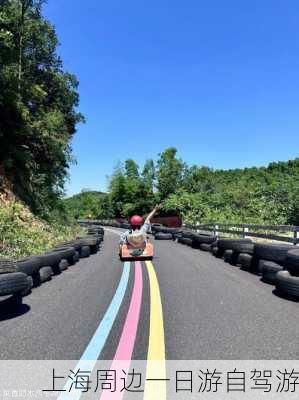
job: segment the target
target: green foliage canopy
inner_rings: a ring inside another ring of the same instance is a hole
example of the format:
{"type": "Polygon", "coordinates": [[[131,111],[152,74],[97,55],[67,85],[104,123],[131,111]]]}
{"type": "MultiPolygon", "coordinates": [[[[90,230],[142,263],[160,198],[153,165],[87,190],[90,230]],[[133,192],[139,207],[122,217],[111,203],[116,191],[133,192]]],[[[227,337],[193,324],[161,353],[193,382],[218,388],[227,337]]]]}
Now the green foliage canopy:
{"type": "Polygon", "coordinates": [[[127,217],[135,213],[143,214],[147,213],[156,201],[162,201],[164,211],[178,211],[183,217],[185,222],[194,223],[229,222],[236,223],[279,224],[299,224],[299,158],[285,162],[271,163],[268,167],[227,170],[216,170],[203,166],[189,166],[177,157],[177,149],[169,148],[160,154],[156,164],[151,160],[146,162],[140,175],[137,164],[132,160],[127,160],[124,167],[118,165],[110,179],[109,193],[112,213],[115,217],[127,217]]]}
{"type": "Polygon", "coordinates": [[[33,0],[1,0],[0,7],[0,156],[1,166],[9,180],[14,184],[14,192],[36,212],[43,214],[48,210],[55,208],[56,201],[62,194],[68,167],[73,160],[70,142],[76,130],[76,124],[84,119],[76,110],[79,100],[77,90],[78,83],[74,75],[68,73],[63,70],[62,62],[56,52],[58,41],[54,28],[42,15],[42,7],[43,1],[33,0]]]}

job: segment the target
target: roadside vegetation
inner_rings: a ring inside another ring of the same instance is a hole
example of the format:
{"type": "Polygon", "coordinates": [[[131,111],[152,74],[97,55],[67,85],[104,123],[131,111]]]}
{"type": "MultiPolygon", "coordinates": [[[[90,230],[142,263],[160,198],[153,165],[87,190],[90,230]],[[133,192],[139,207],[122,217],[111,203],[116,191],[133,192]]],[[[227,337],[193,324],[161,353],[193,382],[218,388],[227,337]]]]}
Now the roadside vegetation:
{"type": "Polygon", "coordinates": [[[7,203],[0,203],[0,256],[11,257],[16,259],[25,256],[42,253],[53,248],[59,243],[63,241],[73,239],[81,230],[77,224],[59,222],[55,221],[47,222],[35,217],[26,206],[19,202],[9,202],[7,203]]]}
{"type": "Polygon", "coordinates": [[[109,200],[107,194],[101,192],[84,189],[83,188],[82,192],[66,199],[64,199],[63,204],[66,213],[68,218],[72,220],[83,219],[95,219],[100,216],[104,218],[108,218],[110,214],[109,207],[109,200]]]}
{"type": "Polygon", "coordinates": [[[79,99],[77,90],[78,82],[75,76],[68,72],[64,71],[62,61],[57,53],[58,40],[53,25],[43,17],[42,8],[44,1],[38,0],[2,0],[0,11],[0,165],[0,175],[5,177],[12,183],[14,193],[29,206],[34,213],[46,218],[57,206],[57,201],[63,193],[65,180],[67,176],[69,165],[74,161],[71,146],[71,140],[76,131],[76,125],[84,119],[77,109],[79,99]]]}
{"type": "Polygon", "coordinates": [[[76,131],[76,125],[83,121],[83,117],[77,110],[79,99],[77,90],[78,82],[75,76],[63,69],[62,61],[57,53],[58,40],[53,25],[44,18],[42,11],[44,0],[2,0],[0,8],[0,255],[19,257],[24,255],[37,253],[47,250],[60,241],[72,237],[77,229],[67,217],[61,198],[64,193],[64,185],[69,166],[74,160],[71,147],[71,140],[76,131]]]}

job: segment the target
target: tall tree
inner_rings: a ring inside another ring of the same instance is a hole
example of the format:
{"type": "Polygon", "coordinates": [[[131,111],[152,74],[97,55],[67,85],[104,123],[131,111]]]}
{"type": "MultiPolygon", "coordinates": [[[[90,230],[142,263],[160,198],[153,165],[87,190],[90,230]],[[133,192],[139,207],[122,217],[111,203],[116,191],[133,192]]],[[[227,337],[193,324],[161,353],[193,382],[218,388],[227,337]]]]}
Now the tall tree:
{"type": "Polygon", "coordinates": [[[185,165],[182,160],[176,157],[177,153],[177,149],[173,147],[166,149],[163,153],[159,154],[159,158],[157,162],[157,185],[160,196],[162,200],[166,199],[170,195],[176,192],[180,188],[182,184],[185,165]]]}
{"type": "Polygon", "coordinates": [[[120,164],[115,167],[112,175],[109,180],[109,194],[114,217],[123,217],[123,208],[126,201],[126,180],[125,176],[123,172],[123,168],[121,164],[120,164]]]}
{"type": "Polygon", "coordinates": [[[155,179],[155,165],[153,160],[151,159],[150,159],[145,162],[144,167],[142,172],[142,176],[144,183],[151,193],[153,193],[154,189],[155,179]]]}
{"type": "Polygon", "coordinates": [[[34,211],[41,212],[52,207],[63,192],[64,182],[67,175],[68,167],[73,160],[70,141],[76,130],[76,124],[84,119],[76,110],[79,99],[77,91],[78,82],[74,76],[64,71],[61,61],[56,51],[58,45],[58,41],[54,28],[42,15],[42,7],[43,1],[33,0],[2,0],[0,12],[0,158],[5,173],[13,183],[15,192],[32,207],[34,211]]]}
{"type": "Polygon", "coordinates": [[[125,162],[125,174],[127,178],[132,179],[139,179],[139,168],[136,162],[132,159],[127,159],[125,162]]]}

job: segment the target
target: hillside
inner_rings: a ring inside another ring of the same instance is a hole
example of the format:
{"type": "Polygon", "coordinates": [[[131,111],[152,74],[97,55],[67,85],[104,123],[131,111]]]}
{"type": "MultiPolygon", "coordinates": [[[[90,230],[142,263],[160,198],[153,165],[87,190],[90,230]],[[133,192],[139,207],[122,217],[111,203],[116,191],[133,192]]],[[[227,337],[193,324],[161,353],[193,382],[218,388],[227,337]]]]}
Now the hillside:
{"type": "Polygon", "coordinates": [[[96,191],[86,190],[82,190],[82,192],[71,197],[64,199],[63,202],[66,211],[69,217],[77,220],[81,218],[83,219],[88,218],[94,219],[99,218],[107,218],[110,216],[109,203],[107,202],[108,198],[106,193],[96,191]]]}
{"type": "Polygon", "coordinates": [[[0,256],[19,258],[25,256],[42,253],[54,247],[59,243],[66,240],[73,239],[82,230],[77,226],[69,223],[47,222],[33,215],[31,211],[21,202],[13,199],[3,201],[3,198],[0,202],[0,256]]]}
{"type": "Polygon", "coordinates": [[[177,156],[177,149],[169,148],[159,155],[157,162],[148,161],[141,172],[135,160],[126,160],[124,164],[115,170],[110,180],[109,195],[112,213],[116,217],[127,217],[135,213],[146,214],[155,202],[162,202],[164,210],[177,210],[183,217],[185,222],[194,223],[198,222],[203,223],[220,222],[270,224],[299,224],[299,158],[283,162],[274,162],[264,167],[224,170],[216,170],[205,166],[189,165],[177,156]]]}

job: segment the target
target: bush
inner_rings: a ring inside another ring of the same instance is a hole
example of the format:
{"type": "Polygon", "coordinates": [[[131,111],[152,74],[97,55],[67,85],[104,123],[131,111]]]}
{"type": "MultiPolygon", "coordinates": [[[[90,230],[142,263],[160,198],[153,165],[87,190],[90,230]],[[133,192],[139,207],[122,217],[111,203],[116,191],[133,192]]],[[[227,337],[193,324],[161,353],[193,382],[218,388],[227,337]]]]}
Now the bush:
{"type": "Polygon", "coordinates": [[[18,258],[34,254],[38,254],[49,250],[61,241],[73,239],[76,234],[81,233],[81,228],[77,225],[72,224],[66,225],[56,222],[45,222],[35,217],[22,203],[16,202],[4,204],[0,202],[0,256],[18,258]]]}

